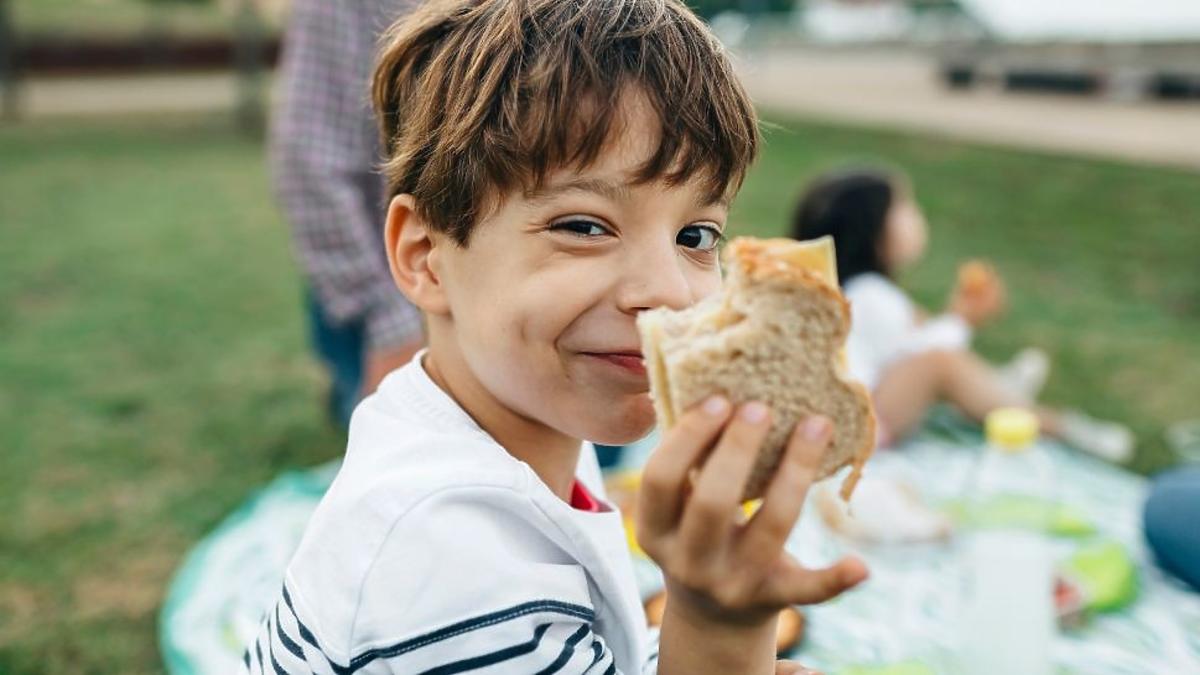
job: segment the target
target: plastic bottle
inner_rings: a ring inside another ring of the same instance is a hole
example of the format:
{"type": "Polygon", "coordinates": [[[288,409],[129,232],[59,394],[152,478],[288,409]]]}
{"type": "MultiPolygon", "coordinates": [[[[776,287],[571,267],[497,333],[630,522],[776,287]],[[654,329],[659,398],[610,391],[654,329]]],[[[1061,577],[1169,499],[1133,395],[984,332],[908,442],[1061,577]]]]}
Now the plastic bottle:
{"type": "Polygon", "coordinates": [[[1052,552],[1047,533],[1053,511],[1053,467],[1048,456],[1035,444],[1039,427],[1035,415],[1022,409],[1000,409],[990,414],[986,421],[987,448],[977,470],[966,501],[971,524],[965,535],[966,586],[963,605],[964,615],[960,672],[970,675],[1051,675],[1053,671],[1052,647],[1056,629],[1053,594],[1054,576],[1052,552]]]}

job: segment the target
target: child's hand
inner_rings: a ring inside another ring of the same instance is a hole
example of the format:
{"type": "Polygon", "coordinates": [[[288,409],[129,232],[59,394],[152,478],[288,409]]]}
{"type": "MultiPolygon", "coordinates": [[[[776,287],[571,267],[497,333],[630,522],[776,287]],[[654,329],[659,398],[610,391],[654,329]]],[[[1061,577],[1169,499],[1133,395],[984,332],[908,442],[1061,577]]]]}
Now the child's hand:
{"type": "MultiPolygon", "coordinates": [[[[694,653],[718,653],[721,640],[730,635],[754,635],[741,641],[762,645],[773,664],[774,624],[778,611],[785,606],[823,602],[862,582],[868,574],[862,563],[850,558],[822,571],[803,568],[783,547],[798,518],[809,487],[832,436],[830,421],[816,416],[797,425],[778,470],[767,489],[762,506],[749,521],[743,522],[739,499],[758,452],[770,428],[769,411],[761,402],[743,405],[734,414],[728,401],[716,396],[685,413],[667,434],[644,469],[637,512],[638,543],[661,567],[667,579],[668,601],[663,627],[662,657],[668,656],[669,642],[683,642],[694,653]],[[670,626],[674,616],[679,626],[670,626]]],[[[742,658],[760,646],[741,644],[742,658]]]]}
{"type": "Polygon", "coordinates": [[[971,261],[960,267],[956,285],[951,295],[948,307],[949,311],[962,317],[970,324],[975,327],[981,326],[1002,313],[1006,306],[1006,290],[1003,282],[992,266],[981,261],[971,261]]]}

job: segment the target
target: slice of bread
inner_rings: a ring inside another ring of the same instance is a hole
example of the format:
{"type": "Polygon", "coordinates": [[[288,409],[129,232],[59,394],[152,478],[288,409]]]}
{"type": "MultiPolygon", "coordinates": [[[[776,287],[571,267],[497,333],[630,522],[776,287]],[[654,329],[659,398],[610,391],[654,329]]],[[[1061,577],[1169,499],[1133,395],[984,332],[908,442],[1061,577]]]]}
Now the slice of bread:
{"type": "Polygon", "coordinates": [[[723,292],[680,312],[662,308],[641,313],[638,322],[655,406],[661,428],[672,428],[681,413],[711,395],[720,393],[736,404],[755,400],[767,403],[772,409],[772,427],[744,489],[744,499],[761,498],[797,422],[818,413],[833,421],[834,437],[818,471],[822,479],[849,465],[853,469],[842,484],[841,496],[848,499],[875,444],[875,421],[868,393],[861,384],[846,379],[843,349],[850,325],[849,305],[838,290],[831,238],[810,242],[798,242],[788,239],[737,238],[726,249],[724,259],[728,278],[723,292]]]}

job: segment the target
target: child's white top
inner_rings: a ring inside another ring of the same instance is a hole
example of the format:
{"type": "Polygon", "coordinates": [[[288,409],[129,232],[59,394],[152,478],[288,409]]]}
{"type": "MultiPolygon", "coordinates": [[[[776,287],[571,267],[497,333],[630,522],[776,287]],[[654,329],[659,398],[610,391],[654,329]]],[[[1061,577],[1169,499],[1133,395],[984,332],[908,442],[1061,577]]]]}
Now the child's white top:
{"type": "Polygon", "coordinates": [[[313,516],[286,574],[281,594],[244,659],[249,673],[628,673],[653,672],[647,631],[619,512],[604,500],[593,449],[584,446],[578,476],[607,512],[576,510],[553,494],[528,465],[512,457],[428,377],[418,358],[390,376],[354,411],[344,465],[313,516]]]}
{"type": "Polygon", "coordinates": [[[970,345],[971,329],[968,323],[957,315],[948,313],[922,321],[912,300],[891,280],[879,273],[864,273],[854,277],[844,284],[843,291],[851,306],[852,325],[846,348],[850,374],[873,391],[885,369],[901,357],[937,349],[966,349],[970,345]]]}

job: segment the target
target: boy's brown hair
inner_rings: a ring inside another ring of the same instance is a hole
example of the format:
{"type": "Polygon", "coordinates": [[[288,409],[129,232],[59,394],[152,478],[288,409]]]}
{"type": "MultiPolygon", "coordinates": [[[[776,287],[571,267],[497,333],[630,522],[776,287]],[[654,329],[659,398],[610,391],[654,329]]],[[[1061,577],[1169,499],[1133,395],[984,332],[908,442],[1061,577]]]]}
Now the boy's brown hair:
{"type": "Polygon", "coordinates": [[[737,191],[758,150],[759,134],[755,114],[722,46],[700,20],[679,0],[432,0],[387,31],[374,77],[373,96],[387,157],[383,167],[390,195],[412,193],[420,215],[434,228],[465,246],[489,199],[513,189],[534,190],[557,168],[589,166],[609,142],[622,96],[632,91],[644,96],[659,124],[658,147],[638,172],[637,180],[678,184],[699,176],[711,202],[729,199],[737,191]]]}

